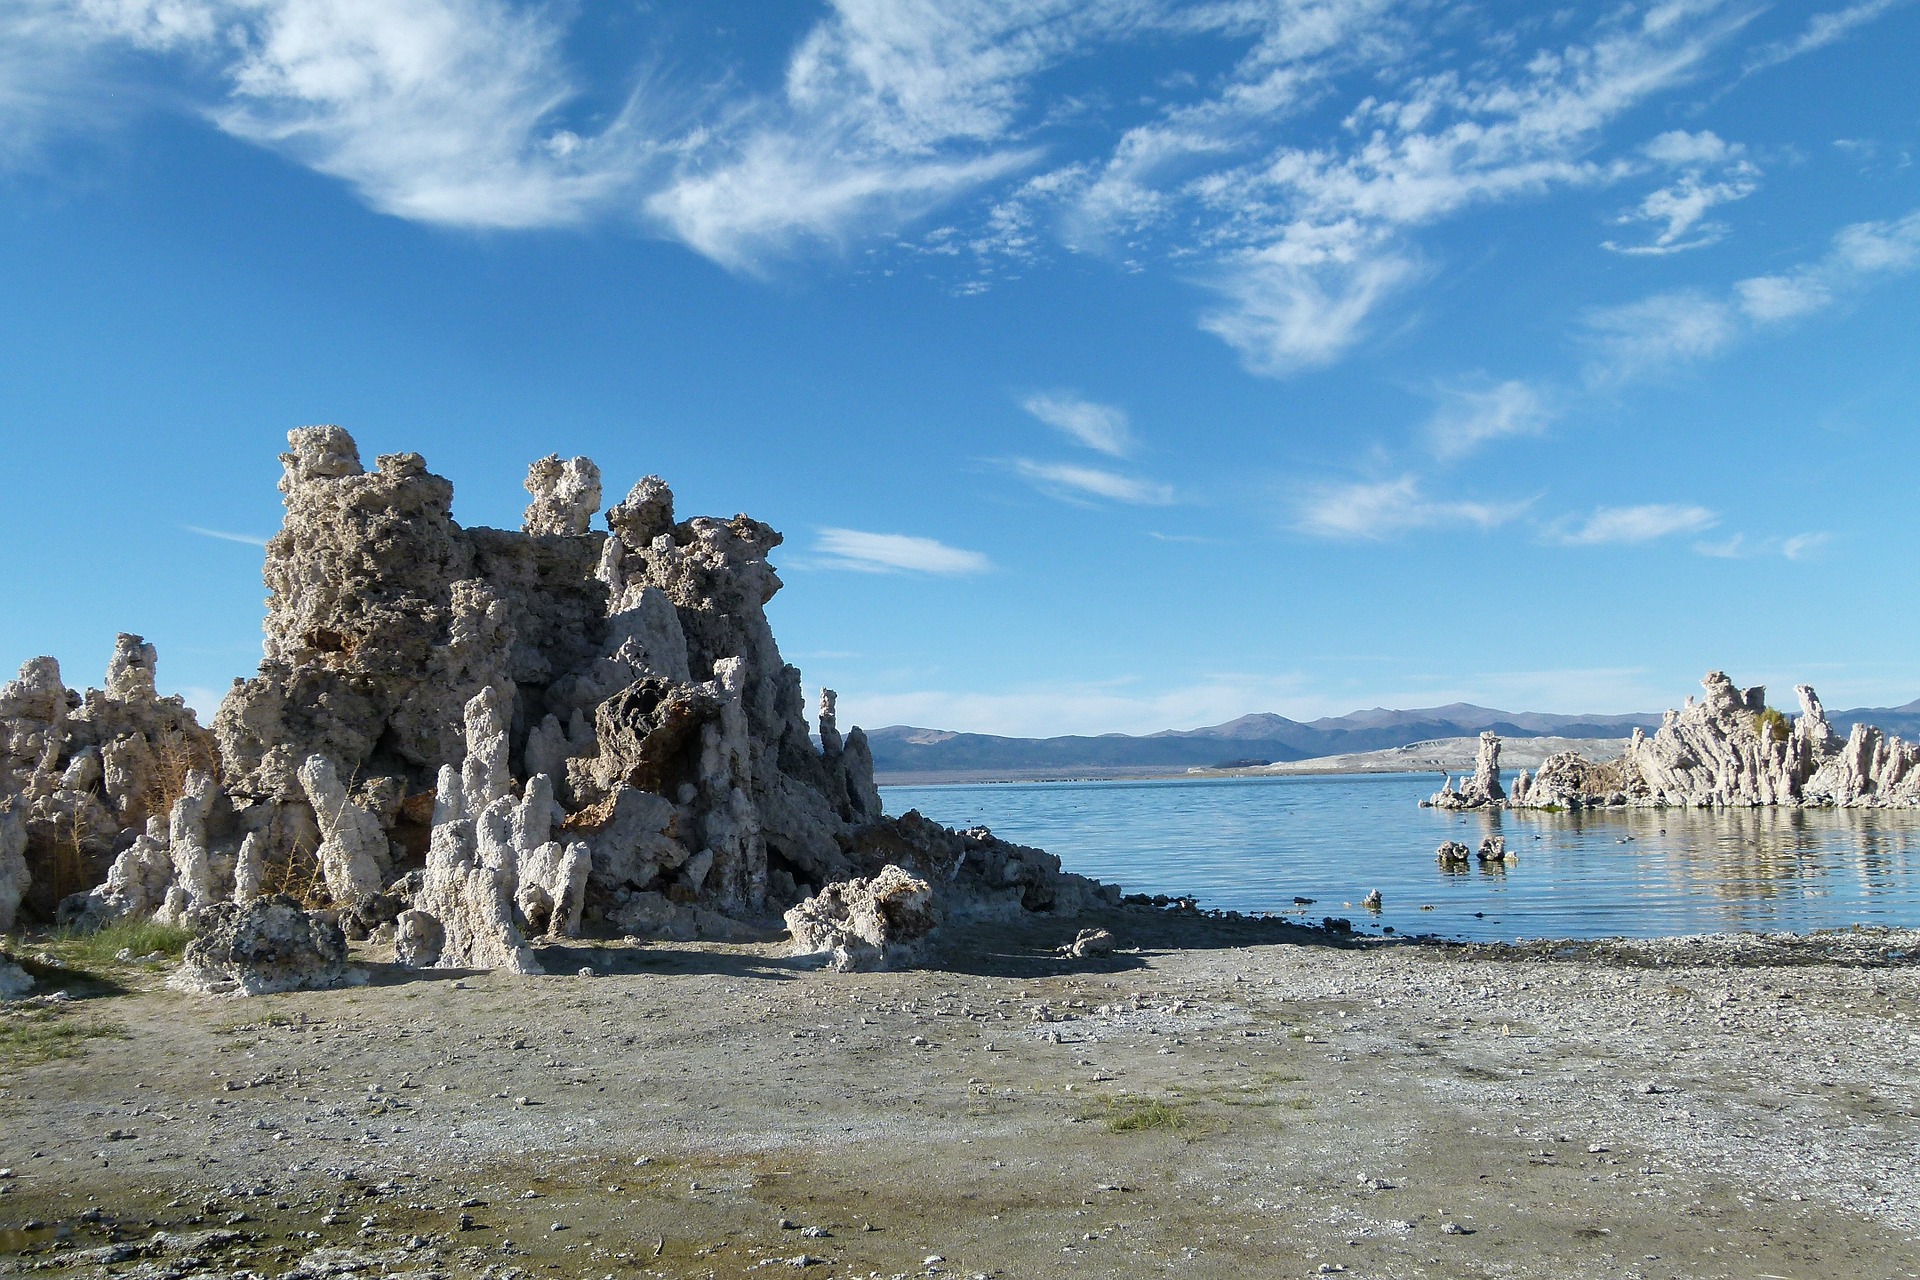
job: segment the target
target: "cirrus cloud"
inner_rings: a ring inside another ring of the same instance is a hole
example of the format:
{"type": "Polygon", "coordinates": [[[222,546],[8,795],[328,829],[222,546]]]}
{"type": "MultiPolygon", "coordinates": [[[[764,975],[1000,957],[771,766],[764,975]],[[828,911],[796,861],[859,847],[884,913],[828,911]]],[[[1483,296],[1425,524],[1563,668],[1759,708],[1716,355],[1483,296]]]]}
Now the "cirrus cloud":
{"type": "Polygon", "coordinates": [[[931,538],[829,527],[820,529],[813,549],[821,558],[820,563],[828,567],[875,573],[919,573],[943,576],[972,576],[990,571],[994,565],[984,553],[952,547],[931,538]]]}
{"type": "Polygon", "coordinates": [[[1569,546],[1585,546],[1646,543],[1673,535],[1704,532],[1718,523],[1718,516],[1706,507],[1684,504],[1645,504],[1635,506],[1598,508],[1585,519],[1549,532],[1550,540],[1569,546]]]}

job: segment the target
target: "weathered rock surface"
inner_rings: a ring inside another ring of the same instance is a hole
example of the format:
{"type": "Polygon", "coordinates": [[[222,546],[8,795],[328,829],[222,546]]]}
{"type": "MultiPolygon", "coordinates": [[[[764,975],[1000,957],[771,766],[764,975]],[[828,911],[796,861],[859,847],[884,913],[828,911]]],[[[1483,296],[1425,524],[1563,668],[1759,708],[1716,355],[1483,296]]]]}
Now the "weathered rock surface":
{"type": "Polygon", "coordinates": [[[322,838],[316,854],[328,893],[336,904],[352,905],[381,892],[385,870],[391,863],[388,839],[375,816],[351,799],[332,762],[325,755],[309,756],[297,775],[310,804],[322,838]]]}
{"type": "Polygon", "coordinates": [[[1721,672],[1710,672],[1701,683],[1706,696],[1669,712],[1652,738],[1637,730],[1619,760],[1597,764],[1572,753],[1551,757],[1530,780],[1521,776],[1511,799],[1512,808],[1606,808],[1610,806],[1709,808],[1716,806],[1850,806],[1854,808],[1913,808],[1920,805],[1920,749],[1859,722],[1846,740],[1836,734],[1810,685],[1797,686],[1801,714],[1792,720],[1766,705],[1766,688],[1740,689],[1721,672]]]}
{"type": "Polygon", "coordinates": [[[462,718],[467,744],[463,763],[442,765],[422,887],[402,927],[410,941],[400,952],[404,963],[456,968],[502,969],[524,974],[543,973],[514,916],[519,856],[512,839],[516,818],[524,831],[528,824],[512,794],[512,780],[507,765],[507,734],[495,691],[485,688],[466,705],[462,718]]]}
{"type": "Polygon", "coordinates": [[[1475,771],[1471,778],[1463,779],[1460,787],[1456,790],[1450,776],[1440,792],[1423,802],[1423,806],[1447,809],[1475,809],[1501,806],[1507,798],[1500,779],[1500,757],[1501,741],[1497,734],[1489,731],[1481,733],[1475,771]]]}
{"type": "Polygon", "coordinates": [[[51,919],[59,899],[99,884],[115,856],[156,814],[165,818],[192,772],[216,769],[215,743],[179,697],[159,697],[154,687],[155,649],[138,635],[119,635],[102,688],[78,693],[65,687],[53,658],[35,658],[22,665],[18,678],[0,687],[0,803],[8,804],[25,828],[26,844],[21,852],[30,878],[21,907],[37,919],[51,919]]]}
{"type": "Polygon", "coordinates": [[[1083,929],[1078,932],[1073,942],[1058,949],[1060,953],[1070,958],[1101,958],[1111,955],[1118,945],[1117,938],[1107,929],[1083,929]]]}
{"type": "Polygon", "coordinates": [[[34,984],[33,977],[3,954],[0,954],[0,1002],[20,999],[30,994],[34,984]]]}
{"type": "Polygon", "coordinates": [[[836,882],[784,914],[796,955],[828,955],[836,970],[875,969],[909,956],[914,946],[931,934],[939,922],[931,883],[891,864],[871,878],[836,882]]]}
{"type": "Polygon", "coordinates": [[[1469,862],[1472,855],[1467,845],[1454,841],[1448,841],[1441,844],[1436,851],[1436,858],[1442,865],[1464,865],[1469,862]]]}
{"type": "MultiPolygon", "coordinates": [[[[453,486],[412,453],[384,454],[369,471],[347,432],[327,425],[292,431],[283,461],[284,524],[266,548],[265,656],[255,677],[237,682],[206,732],[179,701],[154,695],[152,646],[124,635],[102,691],[72,694],[51,659],[34,660],[0,692],[0,812],[20,815],[29,914],[84,923],[135,911],[195,925],[286,893],[303,908],[323,908],[356,939],[391,924],[397,954],[408,963],[540,971],[530,940],[600,926],[720,936],[840,884],[903,868],[955,911],[1040,911],[1115,900],[1118,892],[1061,872],[1057,859],[977,831],[951,832],[917,815],[884,816],[864,733],[838,727],[833,693],[823,693],[817,747],[805,716],[799,671],[781,658],[764,610],[782,584],[767,559],[781,535],[750,517],[678,519],[667,484],[646,476],[591,529],[602,499],[601,475],[590,459],[545,457],[530,468],[521,530],[463,528],[452,517],[453,486]]],[[[0,838],[0,896],[19,878],[0,838]]]]}
{"type": "Polygon", "coordinates": [[[1740,689],[1717,670],[1703,678],[1704,697],[1668,711],[1654,736],[1636,731],[1620,760],[1595,763],[1571,752],[1548,759],[1533,778],[1519,777],[1509,804],[1515,808],[1786,806],[1920,807],[1920,748],[1858,723],[1845,741],[1834,732],[1812,687],[1796,687],[1802,714],[1793,720],[1767,706],[1764,687],[1740,689]]]}
{"type": "Polygon", "coordinates": [[[19,905],[31,885],[31,874],[26,862],[27,834],[25,824],[20,815],[11,809],[0,811],[0,935],[13,931],[19,905]]]}
{"type": "Polygon", "coordinates": [[[366,981],[364,972],[349,967],[345,934],[334,921],[306,910],[285,895],[274,895],[241,907],[223,903],[206,910],[203,933],[187,946],[181,966],[168,980],[171,988],[198,994],[259,995],[285,991],[327,989],[366,981]]]}

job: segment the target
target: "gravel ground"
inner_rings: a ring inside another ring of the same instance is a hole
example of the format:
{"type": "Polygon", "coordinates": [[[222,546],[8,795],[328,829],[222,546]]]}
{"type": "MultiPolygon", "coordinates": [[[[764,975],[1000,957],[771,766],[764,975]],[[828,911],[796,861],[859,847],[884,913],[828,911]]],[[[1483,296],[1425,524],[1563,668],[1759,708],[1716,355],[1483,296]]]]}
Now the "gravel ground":
{"type": "Polygon", "coordinates": [[[552,978],[375,971],[366,988],[232,1000],[168,993],[160,970],[130,965],[36,1015],[116,1034],[70,1041],[75,1057],[0,1062],[0,1275],[242,1276],[979,1276],[1886,1277],[1920,1275],[1920,967],[1920,934],[1887,932],[1492,947],[1347,939],[1279,924],[1128,907],[1094,919],[952,929],[921,969],[843,976],[780,955],[779,945],[585,943],[544,949],[552,978]],[[1129,949],[1105,959],[1066,961],[1052,950],[1087,924],[1108,926],[1129,949]]]}

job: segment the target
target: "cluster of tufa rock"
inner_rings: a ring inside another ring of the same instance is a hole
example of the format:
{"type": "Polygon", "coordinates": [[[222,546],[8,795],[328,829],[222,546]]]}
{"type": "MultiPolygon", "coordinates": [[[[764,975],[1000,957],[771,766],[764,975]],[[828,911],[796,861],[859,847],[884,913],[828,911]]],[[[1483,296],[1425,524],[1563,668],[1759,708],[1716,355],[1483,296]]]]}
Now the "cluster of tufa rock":
{"type": "MultiPolygon", "coordinates": [[[[52,659],[34,659],[0,693],[0,931],[20,911],[70,922],[143,912],[199,926],[265,899],[321,910],[350,937],[390,936],[402,963],[540,972],[529,937],[571,935],[588,925],[669,936],[723,936],[834,887],[900,868],[957,909],[1043,910],[1118,892],[1061,872],[1057,858],[991,836],[883,814],[864,733],[838,730],[832,691],[821,697],[817,745],[807,725],[799,671],[782,660],[764,610],[781,584],[767,558],[782,537],[750,517],[676,519],[672,492],[658,477],[643,478],[594,530],[602,478],[590,459],[548,457],[531,466],[523,529],[462,528],[451,516],[452,486],[414,453],[383,455],[369,471],[345,430],[326,425],[292,431],[283,461],[284,525],[266,547],[265,656],[255,677],[237,681],[206,731],[179,699],[155,695],[153,646],[122,635],[103,691],[68,691],[52,659]]],[[[849,888],[814,914],[852,910],[849,888]]]]}
{"type": "Polygon", "coordinates": [[[1532,777],[1520,770],[1507,796],[1499,789],[1497,736],[1484,734],[1475,778],[1456,789],[1451,782],[1423,804],[1446,808],[1581,809],[1612,807],[1920,807],[1920,748],[1857,722],[1844,740],[1833,729],[1813,688],[1796,686],[1801,715],[1791,718],[1767,706],[1764,687],[1737,688],[1723,672],[1713,671],[1702,680],[1705,696],[1666,713],[1659,729],[1651,736],[1637,729],[1620,759],[1596,762],[1570,751],[1549,757],[1532,777]]]}
{"type": "Polygon", "coordinates": [[[1423,807],[1431,807],[1454,810],[1499,807],[1507,797],[1500,780],[1500,738],[1492,731],[1481,732],[1474,774],[1469,778],[1463,778],[1457,790],[1450,775],[1441,791],[1422,803],[1423,807]]]}

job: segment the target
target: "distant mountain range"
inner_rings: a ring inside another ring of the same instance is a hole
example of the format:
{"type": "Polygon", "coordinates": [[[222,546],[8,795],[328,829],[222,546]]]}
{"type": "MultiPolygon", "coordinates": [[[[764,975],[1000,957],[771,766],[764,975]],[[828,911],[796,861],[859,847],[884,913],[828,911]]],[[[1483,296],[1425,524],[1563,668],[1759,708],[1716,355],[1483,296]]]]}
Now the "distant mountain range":
{"type": "MultiPolygon", "coordinates": [[[[1508,712],[1460,703],[1414,710],[1371,709],[1302,723],[1271,713],[1250,714],[1220,725],[1135,736],[1120,734],[1042,738],[1018,738],[902,726],[888,726],[867,733],[880,781],[1011,779],[1053,776],[1126,776],[1193,768],[1279,762],[1389,749],[1425,741],[1474,735],[1489,729],[1506,737],[1625,738],[1638,726],[1652,733],[1662,721],[1659,713],[1619,715],[1563,715],[1508,712]]],[[[1829,713],[1830,720],[1844,734],[1857,719],[1910,739],[1920,738],[1920,699],[1901,707],[1829,713]]]]}

